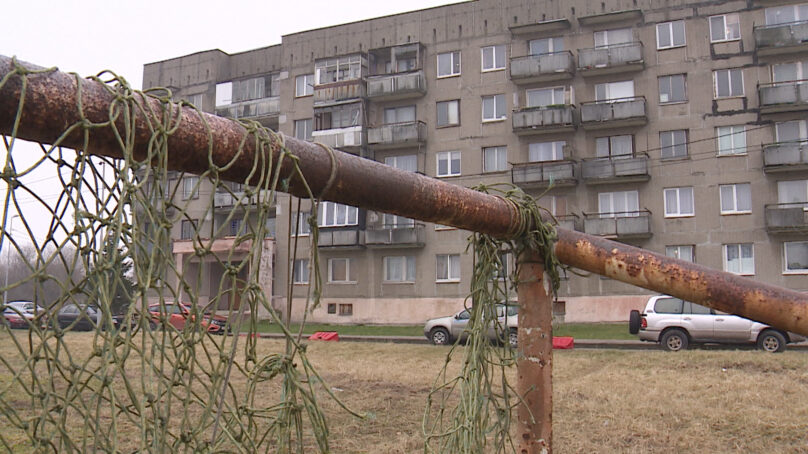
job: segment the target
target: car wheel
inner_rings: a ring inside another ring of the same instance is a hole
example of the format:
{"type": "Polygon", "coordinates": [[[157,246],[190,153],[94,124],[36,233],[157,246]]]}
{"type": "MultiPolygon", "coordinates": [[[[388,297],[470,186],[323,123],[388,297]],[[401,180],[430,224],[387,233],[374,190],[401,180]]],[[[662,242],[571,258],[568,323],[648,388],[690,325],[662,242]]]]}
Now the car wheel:
{"type": "Polygon", "coordinates": [[[509,344],[512,349],[514,349],[518,348],[518,331],[514,329],[509,330],[508,340],[509,344]]]}
{"type": "Polygon", "coordinates": [[[630,310],[629,327],[629,333],[635,336],[639,332],[641,324],[641,316],[639,310],[630,310]]]}
{"type": "Polygon", "coordinates": [[[445,345],[449,343],[450,337],[448,331],[444,328],[434,328],[430,333],[430,341],[435,345],[445,345]]]}
{"type": "Polygon", "coordinates": [[[772,330],[765,330],[758,336],[757,344],[760,349],[769,352],[781,352],[785,350],[787,342],[784,336],[779,332],[772,330]]]}
{"type": "Polygon", "coordinates": [[[684,331],[677,329],[672,329],[667,331],[662,335],[661,342],[663,348],[668,351],[676,351],[685,350],[688,348],[689,340],[687,335],[684,331]]]}

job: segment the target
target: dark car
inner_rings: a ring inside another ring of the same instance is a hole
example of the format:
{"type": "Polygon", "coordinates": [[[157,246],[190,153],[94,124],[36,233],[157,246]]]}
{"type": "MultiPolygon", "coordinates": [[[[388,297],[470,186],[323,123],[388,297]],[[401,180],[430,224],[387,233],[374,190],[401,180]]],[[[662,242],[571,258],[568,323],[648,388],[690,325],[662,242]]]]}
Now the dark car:
{"type": "Polygon", "coordinates": [[[96,308],[92,306],[81,306],[74,304],[66,304],[57,312],[57,323],[60,328],[65,329],[69,329],[75,331],[90,331],[95,330],[97,326],[103,322],[103,317],[101,312],[96,308]]]}
{"type": "MultiPolygon", "coordinates": [[[[190,308],[187,304],[176,302],[165,302],[163,305],[159,304],[153,304],[149,306],[149,314],[151,321],[150,325],[153,327],[165,327],[166,324],[178,330],[184,329],[187,321],[194,322],[194,316],[190,308]]],[[[226,334],[229,330],[226,318],[221,316],[204,314],[202,317],[200,325],[209,332],[217,334],[226,334]]]]}

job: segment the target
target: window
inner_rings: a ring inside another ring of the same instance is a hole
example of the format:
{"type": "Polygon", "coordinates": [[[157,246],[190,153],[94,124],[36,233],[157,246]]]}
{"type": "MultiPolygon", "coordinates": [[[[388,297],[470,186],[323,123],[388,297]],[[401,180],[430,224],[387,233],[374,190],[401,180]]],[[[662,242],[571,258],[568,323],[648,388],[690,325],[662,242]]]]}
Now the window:
{"type": "Polygon", "coordinates": [[[682,19],[677,21],[668,22],[657,24],[656,28],[657,40],[657,49],[662,50],[686,45],[685,34],[685,23],[682,19]]]}
{"type": "Polygon", "coordinates": [[[342,81],[360,79],[362,76],[362,69],[363,63],[360,55],[352,55],[348,56],[343,56],[315,62],[315,80],[317,85],[326,84],[342,81]]]}
{"type": "Polygon", "coordinates": [[[487,147],[483,148],[484,162],[484,172],[494,172],[507,170],[507,148],[504,146],[497,146],[495,147],[487,147]]]}
{"type": "Polygon", "coordinates": [[[327,313],[330,314],[336,314],[337,312],[337,304],[335,303],[331,303],[327,304],[327,313]]]}
{"type": "Polygon", "coordinates": [[[356,282],[351,265],[353,261],[349,258],[330,258],[328,261],[328,282],[333,283],[354,283],[356,282]]]}
{"type": "Polygon", "coordinates": [[[180,239],[185,240],[192,239],[195,233],[198,220],[193,219],[191,220],[181,220],[181,226],[180,239]]]}
{"type": "Polygon", "coordinates": [[[745,126],[741,125],[736,125],[734,126],[725,126],[716,128],[716,133],[718,152],[718,156],[746,154],[746,135],[745,126]]]}
{"type": "Polygon", "coordinates": [[[313,88],[315,80],[314,78],[314,74],[305,74],[303,75],[296,76],[295,83],[296,81],[296,89],[295,96],[298,97],[309,96],[313,94],[313,88]]]}
{"type": "Polygon", "coordinates": [[[265,238],[276,238],[276,217],[267,217],[265,223],[265,238]]]}
{"type": "Polygon", "coordinates": [[[794,242],[784,242],[784,272],[789,273],[808,273],[808,241],[798,241],[794,242]]]}
{"type": "Polygon", "coordinates": [[[808,4],[799,4],[797,5],[789,5],[766,8],[765,11],[765,21],[766,25],[773,25],[786,24],[795,22],[808,20],[808,4]]]}
{"type": "Polygon", "coordinates": [[[668,188],[664,189],[664,197],[665,217],[677,217],[694,216],[694,196],[692,187],[679,187],[677,188],[668,188]]]}
{"type": "Polygon", "coordinates": [[[686,86],[685,82],[686,76],[683,74],[663,76],[658,78],[659,86],[659,103],[665,103],[682,102],[687,101],[686,86]]]}
{"type": "Polygon", "coordinates": [[[297,236],[304,236],[309,235],[311,231],[311,227],[308,221],[310,216],[309,213],[299,213],[299,217],[295,212],[292,222],[292,235],[297,236]]]}
{"type": "Polygon", "coordinates": [[[565,90],[564,87],[553,87],[551,88],[536,89],[530,90],[526,90],[526,105],[528,108],[535,107],[544,107],[552,105],[561,105],[566,104],[565,90]]]}
{"type": "Polygon", "coordinates": [[[490,121],[498,121],[506,118],[506,107],[504,94],[496,94],[498,95],[484,96],[482,98],[482,118],[483,122],[490,121]]]}
{"type": "Polygon", "coordinates": [[[437,176],[439,177],[460,175],[461,153],[458,151],[453,151],[449,152],[441,152],[437,153],[437,176]]]}
{"type": "Polygon", "coordinates": [[[361,103],[352,103],[324,108],[319,108],[315,109],[315,119],[314,129],[317,131],[351,127],[361,125],[361,103]]]}
{"type": "Polygon", "coordinates": [[[459,100],[447,101],[437,102],[437,127],[450,126],[459,125],[459,100]]]}
{"type": "Polygon", "coordinates": [[[351,304],[339,304],[339,315],[342,316],[351,316],[353,313],[353,305],[351,304]]]}
{"type": "Polygon", "coordinates": [[[710,28],[710,39],[713,43],[717,42],[737,40],[741,38],[740,30],[739,15],[736,13],[731,13],[729,14],[713,16],[709,18],[710,28]]]}
{"type": "Polygon", "coordinates": [[[596,139],[596,157],[601,158],[629,158],[633,156],[633,135],[619,135],[621,136],[600,137],[596,139]]]}
{"type": "Polygon", "coordinates": [[[790,181],[778,181],[778,203],[783,204],[794,204],[794,207],[801,206],[807,210],[808,210],[808,180],[794,180],[790,181]]]}
{"type": "Polygon", "coordinates": [[[598,193],[599,212],[601,218],[624,217],[635,217],[639,215],[638,191],[620,191],[616,192],[598,193]]]}
{"type": "Polygon", "coordinates": [[[437,55],[437,63],[438,67],[437,74],[438,77],[447,77],[461,75],[460,51],[453,51],[455,52],[442,53],[437,55]]]}
{"type": "Polygon", "coordinates": [[[311,141],[312,139],[312,131],[313,121],[310,117],[309,119],[294,120],[294,132],[295,138],[302,140],[311,141]]]}
{"type": "Polygon", "coordinates": [[[723,245],[724,255],[724,271],[736,274],[747,275],[752,275],[755,273],[754,260],[754,248],[752,243],[738,243],[734,244],[727,244],[723,245]]]}
{"type": "Polygon", "coordinates": [[[198,94],[194,94],[187,97],[187,102],[200,109],[203,107],[204,97],[204,93],[200,93],[198,94]]]}
{"type": "Polygon", "coordinates": [[[688,155],[687,140],[687,130],[675,130],[673,131],[664,131],[659,133],[660,141],[661,155],[662,159],[668,159],[685,157],[688,155]]]}
{"type": "Polygon", "coordinates": [[[695,262],[694,249],[694,245],[674,245],[672,246],[666,246],[665,252],[666,256],[674,258],[691,262],[695,262]]]}
{"type": "Polygon", "coordinates": [[[495,46],[489,46],[481,48],[482,72],[500,70],[505,69],[506,58],[505,49],[505,45],[497,45],[495,46]]]}
{"type": "Polygon", "coordinates": [[[389,282],[414,282],[416,273],[415,260],[415,256],[391,256],[383,258],[384,266],[384,281],[389,282]]]}
{"type": "Polygon", "coordinates": [[[410,105],[408,106],[404,106],[385,108],[384,113],[384,123],[387,124],[408,123],[416,121],[416,109],[415,105],[410,105]]]}
{"type": "Polygon", "coordinates": [[[544,38],[532,40],[529,41],[529,51],[530,55],[541,55],[564,51],[563,37],[551,37],[549,38],[544,38]]]}
{"type": "Polygon", "coordinates": [[[228,236],[238,236],[244,233],[244,228],[243,230],[244,224],[243,219],[237,219],[233,218],[235,219],[231,219],[229,223],[228,236]]]}
{"type": "Polygon", "coordinates": [[[776,140],[778,143],[787,142],[799,142],[804,145],[808,140],[808,129],[806,126],[806,120],[794,120],[796,121],[777,122],[775,125],[776,140]]]}
{"type": "Polygon", "coordinates": [[[394,156],[386,157],[384,163],[389,166],[402,170],[414,172],[417,172],[417,155],[405,155],[403,156],[394,156]]]}
{"type": "Polygon", "coordinates": [[[438,282],[445,281],[460,281],[460,254],[438,254],[436,258],[437,275],[436,278],[438,282]]]}
{"type": "Polygon", "coordinates": [[[634,83],[632,79],[628,81],[612,82],[610,83],[596,84],[595,89],[596,101],[603,101],[607,102],[611,101],[620,100],[626,98],[634,98],[634,83]]]}
{"type": "Polygon", "coordinates": [[[552,195],[550,196],[545,196],[540,198],[538,203],[541,207],[545,208],[554,216],[565,216],[568,214],[567,205],[567,198],[564,196],[558,196],[552,195]]]}
{"type": "Polygon", "coordinates": [[[318,226],[323,227],[350,226],[358,224],[358,208],[333,202],[325,201],[320,203],[319,212],[318,226]]]}
{"type": "Polygon", "coordinates": [[[596,48],[605,47],[633,42],[633,36],[631,28],[624,28],[622,29],[614,29],[594,32],[594,43],[596,48]]]}
{"type": "Polygon", "coordinates": [[[566,145],[566,141],[555,141],[553,142],[547,142],[533,143],[529,144],[529,154],[528,158],[529,162],[555,161],[564,159],[564,154],[563,150],[566,145]]]}
{"type": "Polygon", "coordinates": [[[232,82],[232,101],[233,103],[269,97],[275,97],[279,96],[279,73],[232,82]]]}
{"type": "Polygon", "coordinates": [[[808,61],[804,61],[800,62],[791,62],[772,65],[771,71],[772,75],[772,81],[776,83],[781,82],[787,82],[800,81],[808,79],[808,61]]]}
{"type": "Polygon", "coordinates": [[[293,283],[298,284],[304,284],[309,282],[309,259],[295,259],[293,266],[293,283]]]}
{"type": "Polygon", "coordinates": [[[409,228],[414,227],[415,223],[413,219],[401,216],[384,213],[383,218],[383,226],[386,228],[409,228]]]}
{"type": "Polygon", "coordinates": [[[233,102],[232,95],[233,82],[224,82],[216,85],[215,98],[215,107],[230,105],[233,102]]]}
{"type": "Polygon", "coordinates": [[[661,314],[681,314],[683,310],[683,300],[676,298],[662,298],[657,300],[654,306],[654,312],[661,314]]]}
{"type": "Polygon", "coordinates": [[[199,178],[195,176],[191,177],[184,177],[182,181],[182,196],[183,200],[192,199],[198,198],[198,194],[196,188],[199,178]]]}
{"type": "Polygon", "coordinates": [[[751,213],[751,185],[748,183],[743,183],[739,184],[719,185],[720,195],[720,210],[721,214],[742,214],[751,213]]]}
{"type": "Polygon", "coordinates": [[[713,71],[714,79],[715,98],[733,97],[744,96],[743,77],[743,71],[739,68],[729,69],[717,70],[713,71]]]}

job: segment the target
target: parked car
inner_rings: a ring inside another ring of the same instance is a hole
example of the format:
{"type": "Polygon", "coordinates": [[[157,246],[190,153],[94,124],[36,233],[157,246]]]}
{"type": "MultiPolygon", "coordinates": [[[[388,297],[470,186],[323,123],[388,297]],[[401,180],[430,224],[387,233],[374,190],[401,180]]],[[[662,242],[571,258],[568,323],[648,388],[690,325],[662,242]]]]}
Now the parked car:
{"type": "MultiPolygon", "coordinates": [[[[467,336],[466,328],[470,318],[470,314],[467,308],[451,316],[436,318],[427,321],[424,328],[424,334],[430,342],[436,345],[446,345],[459,338],[464,341],[467,336]]],[[[499,330],[493,324],[488,331],[488,337],[495,341],[500,341],[498,333],[507,333],[507,339],[510,345],[515,348],[517,344],[518,305],[510,305],[498,304],[496,308],[499,330]]]]}
{"type": "MultiPolygon", "coordinates": [[[[165,302],[164,307],[157,303],[149,306],[149,316],[151,320],[150,326],[154,328],[162,326],[166,323],[178,330],[182,330],[188,321],[194,321],[194,316],[190,308],[187,304],[175,302],[165,302]]],[[[201,326],[209,332],[219,334],[224,334],[230,331],[225,317],[205,314],[200,321],[201,326]]]]}
{"type": "Polygon", "coordinates": [[[744,318],[714,310],[710,308],[667,295],[649,297],[643,313],[636,310],[630,311],[629,324],[629,333],[638,335],[640,340],[660,343],[665,350],[672,351],[686,350],[691,344],[702,343],[755,344],[761,349],[770,352],[780,352],[785,350],[787,344],[804,341],[806,337],[777,329],[767,325],[744,318]]]}
{"type": "MultiPolygon", "coordinates": [[[[90,331],[95,330],[97,326],[102,325],[102,329],[107,328],[103,326],[103,313],[97,308],[89,305],[85,306],[80,306],[71,302],[62,306],[57,313],[57,324],[62,329],[69,329],[75,331],[90,331]]],[[[113,318],[113,324],[115,323],[113,318]]]]}
{"type": "Polygon", "coordinates": [[[7,303],[3,307],[3,316],[5,317],[11,328],[27,328],[32,320],[38,315],[44,326],[45,314],[45,310],[41,307],[37,306],[34,302],[28,301],[16,301],[7,303]]]}

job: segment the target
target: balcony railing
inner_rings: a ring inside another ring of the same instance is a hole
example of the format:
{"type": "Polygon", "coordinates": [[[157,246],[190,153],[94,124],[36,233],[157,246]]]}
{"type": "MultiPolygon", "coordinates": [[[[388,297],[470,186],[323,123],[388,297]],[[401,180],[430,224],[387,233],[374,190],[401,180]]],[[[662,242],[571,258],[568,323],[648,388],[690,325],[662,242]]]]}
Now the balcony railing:
{"type": "MultiPolygon", "coordinates": [[[[255,205],[259,203],[267,203],[269,200],[270,191],[262,191],[263,195],[253,194],[248,197],[244,191],[232,192],[234,193],[224,192],[216,192],[214,195],[214,208],[222,208],[251,205],[255,205]]],[[[275,200],[271,200],[270,204],[274,204],[275,200]]]]}
{"type": "Polygon", "coordinates": [[[387,149],[425,144],[427,133],[426,123],[420,121],[407,122],[383,125],[376,127],[368,128],[368,144],[374,147],[374,149],[387,149]]]}
{"type": "Polygon", "coordinates": [[[513,81],[518,84],[522,84],[567,79],[573,77],[575,70],[574,59],[573,54],[569,51],[558,52],[536,55],[532,55],[512,58],[510,62],[510,76],[513,81]]]}
{"type": "Polygon", "coordinates": [[[763,56],[805,51],[808,46],[808,21],[800,21],[790,23],[758,26],[754,27],[753,31],[755,39],[757,54],[763,56]]]}
{"type": "Polygon", "coordinates": [[[576,231],[582,231],[583,226],[582,225],[581,218],[576,214],[568,214],[566,215],[561,215],[555,216],[556,221],[559,228],[576,231]]]}
{"type": "Polygon", "coordinates": [[[385,226],[368,228],[365,233],[365,243],[368,247],[381,248],[388,247],[392,248],[407,247],[424,247],[425,243],[425,226],[422,224],[415,224],[408,226],[385,226]]]}
{"type": "Polygon", "coordinates": [[[227,105],[217,106],[215,110],[216,115],[226,117],[237,119],[244,118],[256,118],[272,116],[277,116],[280,112],[280,97],[272,97],[239,102],[227,105]]]}
{"type": "Polygon", "coordinates": [[[578,71],[584,76],[608,74],[621,72],[642,70],[644,68],[643,51],[643,46],[641,42],[628,43],[609,46],[578,50],[578,71]]]}
{"type": "Polygon", "coordinates": [[[645,154],[636,154],[638,155],[624,157],[618,156],[582,160],[582,176],[585,182],[589,184],[611,183],[614,182],[631,182],[646,181],[650,179],[650,175],[648,169],[648,163],[649,157],[645,154]]]}
{"type": "Polygon", "coordinates": [[[576,126],[576,110],[574,105],[553,105],[552,106],[536,107],[531,107],[516,111],[512,114],[512,126],[514,133],[519,135],[540,134],[569,131],[573,131],[576,126]]]}
{"type": "Polygon", "coordinates": [[[364,79],[355,79],[345,81],[314,85],[313,102],[315,106],[322,106],[337,103],[341,101],[352,99],[360,99],[366,97],[366,83],[364,79]]]}
{"type": "Polygon", "coordinates": [[[359,249],[364,247],[364,230],[355,229],[339,230],[324,228],[320,228],[318,235],[318,239],[317,246],[323,248],[359,249]]]}
{"type": "Polygon", "coordinates": [[[629,126],[637,126],[646,124],[648,121],[646,110],[646,101],[644,97],[633,97],[619,98],[600,101],[586,102],[581,105],[581,124],[583,128],[589,130],[629,126]]]}
{"type": "Polygon", "coordinates": [[[560,160],[558,161],[530,162],[513,164],[512,171],[512,182],[516,185],[525,188],[554,186],[554,187],[575,185],[577,182],[574,169],[575,165],[574,161],[568,160],[560,160]]]}
{"type": "Polygon", "coordinates": [[[808,233],[808,202],[795,203],[773,204],[765,205],[765,219],[767,231],[771,233],[808,233]]]}
{"type": "Polygon", "coordinates": [[[367,82],[367,97],[375,100],[393,100],[420,97],[426,94],[427,90],[426,81],[423,70],[418,70],[413,72],[379,75],[368,77],[367,82]]]}
{"type": "Polygon", "coordinates": [[[637,210],[639,211],[616,212],[585,213],[584,226],[584,232],[588,234],[619,238],[647,238],[651,236],[650,220],[651,212],[647,210],[637,210]]]}
{"type": "Polygon", "coordinates": [[[808,141],[794,141],[769,144],[763,146],[764,171],[769,173],[793,171],[795,170],[800,171],[808,169],[808,141]]]}
{"type": "Polygon", "coordinates": [[[758,85],[760,104],[760,110],[762,114],[805,110],[808,109],[808,80],[799,80],[758,85]]]}
{"type": "Polygon", "coordinates": [[[312,131],[312,137],[313,141],[319,142],[334,148],[338,148],[343,149],[359,147],[363,146],[363,126],[353,126],[351,127],[312,131]]]}

